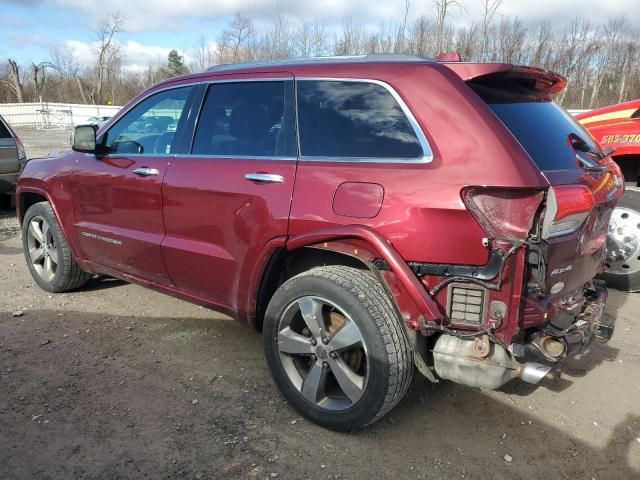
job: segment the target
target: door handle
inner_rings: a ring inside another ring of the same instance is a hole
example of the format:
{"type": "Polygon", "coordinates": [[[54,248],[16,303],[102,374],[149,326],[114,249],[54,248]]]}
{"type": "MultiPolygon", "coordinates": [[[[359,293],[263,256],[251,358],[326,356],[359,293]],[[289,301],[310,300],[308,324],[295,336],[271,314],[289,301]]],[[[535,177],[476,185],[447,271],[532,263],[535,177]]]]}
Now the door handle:
{"type": "Polygon", "coordinates": [[[139,167],[132,170],[132,173],[142,176],[152,176],[159,175],[159,170],[155,169],[156,168],[143,167],[139,167]]]}
{"type": "Polygon", "coordinates": [[[247,180],[264,183],[283,183],[285,178],[281,175],[265,173],[248,173],[243,177],[247,180]]]}

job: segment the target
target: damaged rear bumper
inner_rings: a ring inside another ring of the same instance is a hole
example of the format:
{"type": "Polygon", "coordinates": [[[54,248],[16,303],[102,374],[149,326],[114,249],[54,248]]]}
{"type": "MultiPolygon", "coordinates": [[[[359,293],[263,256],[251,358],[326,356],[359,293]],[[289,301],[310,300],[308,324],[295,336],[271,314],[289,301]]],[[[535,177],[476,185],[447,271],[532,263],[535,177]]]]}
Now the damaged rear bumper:
{"type": "Polygon", "coordinates": [[[557,362],[570,355],[574,355],[586,349],[592,342],[594,338],[606,342],[612,337],[615,326],[615,319],[606,315],[605,311],[608,294],[604,281],[594,280],[585,292],[585,300],[580,312],[576,316],[571,325],[565,329],[559,329],[550,324],[530,334],[529,341],[526,346],[529,352],[540,355],[547,360],[557,362]]]}

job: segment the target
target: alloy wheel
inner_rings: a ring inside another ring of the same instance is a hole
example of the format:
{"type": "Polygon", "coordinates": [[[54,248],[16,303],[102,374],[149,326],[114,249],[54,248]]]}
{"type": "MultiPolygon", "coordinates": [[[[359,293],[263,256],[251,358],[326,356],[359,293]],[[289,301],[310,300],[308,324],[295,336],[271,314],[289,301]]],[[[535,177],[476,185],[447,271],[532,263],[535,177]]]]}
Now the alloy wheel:
{"type": "Polygon", "coordinates": [[[27,244],[29,259],[37,274],[45,281],[50,282],[54,277],[56,273],[59,261],[58,256],[58,249],[50,226],[46,220],[40,216],[35,216],[30,220],[27,232],[27,244]]]}
{"type": "Polygon", "coordinates": [[[358,402],[365,391],[368,375],[367,347],[360,329],[344,310],[328,300],[314,296],[306,296],[297,299],[285,309],[279,321],[277,337],[277,347],[281,363],[290,382],[308,402],[320,408],[331,410],[344,410],[358,402]]]}

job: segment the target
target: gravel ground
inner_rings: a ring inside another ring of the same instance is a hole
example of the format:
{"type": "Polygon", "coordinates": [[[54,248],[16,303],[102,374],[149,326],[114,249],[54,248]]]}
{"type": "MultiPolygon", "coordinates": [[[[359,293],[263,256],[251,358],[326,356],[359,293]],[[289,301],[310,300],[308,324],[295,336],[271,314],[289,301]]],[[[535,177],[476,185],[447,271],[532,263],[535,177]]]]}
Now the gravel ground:
{"type": "Polygon", "coordinates": [[[71,131],[62,129],[39,130],[21,127],[23,128],[14,128],[17,136],[21,139],[25,146],[26,153],[28,158],[43,157],[53,151],[65,150],[69,148],[71,131]]]}
{"type": "Polygon", "coordinates": [[[444,382],[434,385],[417,375],[406,398],[381,422],[356,434],[338,434],[318,427],[299,417],[279,396],[263,359],[260,335],[225,316],[137,286],[110,279],[95,279],[79,292],[53,295],[38,289],[28,274],[14,222],[4,215],[0,218],[0,405],[0,479],[238,478],[277,479],[442,479],[640,479],[640,296],[611,292],[607,314],[617,317],[616,333],[609,344],[594,344],[586,354],[571,360],[536,387],[514,381],[495,393],[444,382]]]}

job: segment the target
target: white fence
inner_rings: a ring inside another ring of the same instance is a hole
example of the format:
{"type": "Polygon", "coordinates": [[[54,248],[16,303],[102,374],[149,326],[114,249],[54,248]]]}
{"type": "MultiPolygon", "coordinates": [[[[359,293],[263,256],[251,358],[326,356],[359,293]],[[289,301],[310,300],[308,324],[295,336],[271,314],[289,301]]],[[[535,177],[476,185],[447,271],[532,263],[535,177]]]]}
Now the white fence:
{"type": "Polygon", "coordinates": [[[34,127],[40,129],[69,129],[76,125],[84,123],[91,117],[106,116],[113,116],[120,110],[120,106],[53,103],[15,103],[13,104],[0,104],[0,115],[12,126],[34,127]]]}

